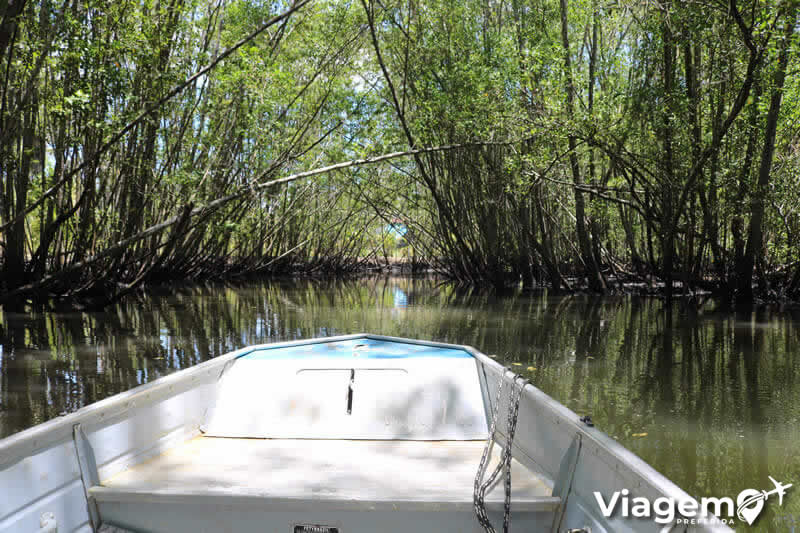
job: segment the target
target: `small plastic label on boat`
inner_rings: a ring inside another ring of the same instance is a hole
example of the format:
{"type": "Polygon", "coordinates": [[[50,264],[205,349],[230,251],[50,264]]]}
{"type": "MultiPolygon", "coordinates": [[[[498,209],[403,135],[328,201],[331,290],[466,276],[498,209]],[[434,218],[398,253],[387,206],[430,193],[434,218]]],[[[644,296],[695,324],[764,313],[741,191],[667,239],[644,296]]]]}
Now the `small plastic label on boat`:
{"type": "Polygon", "coordinates": [[[338,527],[322,525],[296,525],[294,528],[293,533],[341,533],[338,527]]]}

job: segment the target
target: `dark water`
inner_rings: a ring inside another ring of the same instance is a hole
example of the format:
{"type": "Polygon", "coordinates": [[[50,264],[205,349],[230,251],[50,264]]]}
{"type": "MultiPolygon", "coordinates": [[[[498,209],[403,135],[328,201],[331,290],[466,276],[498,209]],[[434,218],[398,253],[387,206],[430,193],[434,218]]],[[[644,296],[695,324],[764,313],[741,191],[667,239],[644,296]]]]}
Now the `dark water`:
{"type": "Polygon", "coordinates": [[[133,298],[101,313],[68,313],[0,312],[0,438],[93,402],[248,344],[358,332],[368,332],[468,344],[497,357],[518,372],[528,374],[533,383],[580,414],[590,413],[598,426],[695,496],[735,496],[745,488],[772,489],[767,476],[796,484],[787,494],[782,508],[772,496],[757,529],[790,532],[793,519],[800,526],[800,311],[766,309],[742,314],[716,311],[711,304],[696,312],[675,306],[669,313],[661,300],[635,297],[550,296],[525,293],[497,297],[479,291],[459,289],[430,280],[380,279],[343,282],[293,281],[249,284],[239,287],[162,288],[144,297],[133,298]]]}

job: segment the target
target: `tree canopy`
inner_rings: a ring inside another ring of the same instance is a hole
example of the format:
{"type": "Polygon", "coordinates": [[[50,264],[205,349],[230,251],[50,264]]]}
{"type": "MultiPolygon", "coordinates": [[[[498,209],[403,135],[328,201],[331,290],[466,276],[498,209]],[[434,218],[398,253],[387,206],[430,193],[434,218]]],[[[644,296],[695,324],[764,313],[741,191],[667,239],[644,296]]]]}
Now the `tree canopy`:
{"type": "Polygon", "coordinates": [[[248,0],[5,0],[0,6],[0,299],[87,295],[106,303],[148,282],[284,273],[336,273],[352,271],[389,254],[397,244],[392,228],[403,225],[404,258],[459,281],[503,287],[513,284],[606,292],[634,282],[670,294],[709,290],[747,303],[759,297],[800,297],[800,114],[798,1],[702,0],[697,2],[602,0],[301,0],[283,3],[248,0]]]}

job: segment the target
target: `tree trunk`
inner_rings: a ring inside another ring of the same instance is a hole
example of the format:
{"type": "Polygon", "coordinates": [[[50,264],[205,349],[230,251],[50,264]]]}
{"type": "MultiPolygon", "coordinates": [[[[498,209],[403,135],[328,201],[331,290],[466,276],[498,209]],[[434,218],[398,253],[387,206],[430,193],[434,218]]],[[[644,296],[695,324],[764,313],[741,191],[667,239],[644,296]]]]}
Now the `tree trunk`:
{"type": "MultiPolygon", "coordinates": [[[[590,117],[594,119],[594,96],[596,81],[597,55],[599,23],[599,16],[597,7],[593,1],[592,32],[590,54],[588,89],[588,109],[590,117]]],[[[594,266],[597,276],[602,285],[603,292],[607,287],[606,280],[601,271],[602,262],[601,249],[601,235],[605,235],[605,221],[601,221],[596,209],[591,209],[590,233],[594,266]]],[[[589,182],[592,187],[596,186],[596,164],[594,147],[589,147],[589,182]]],[[[589,204],[591,208],[595,204],[595,200],[590,195],[589,204]]],[[[602,181],[602,187],[607,183],[607,176],[602,181]]]]}
{"type": "Polygon", "coordinates": [[[757,80],[753,88],[754,93],[753,100],[750,104],[749,132],[744,162],[739,173],[739,182],[733,206],[734,215],[731,222],[731,230],[734,252],[734,270],[733,283],[728,283],[731,294],[738,286],[738,273],[744,258],[746,239],[744,224],[745,198],[747,197],[752,169],[752,164],[756,150],[757,138],[756,132],[758,127],[759,110],[758,111],[761,94],[761,83],[757,80]]]}
{"type": "Polygon", "coordinates": [[[673,84],[675,51],[673,37],[668,20],[670,6],[667,2],[664,15],[665,19],[662,27],[663,37],[663,83],[665,104],[663,112],[663,141],[662,184],[662,216],[663,220],[662,235],[662,278],[665,284],[664,291],[668,300],[672,297],[675,248],[674,197],[673,190],[674,184],[673,157],[673,132],[671,107],[673,84]]]}
{"type": "Polygon", "coordinates": [[[6,3],[4,12],[0,14],[0,64],[4,59],[5,53],[11,42],[17,27],[17,19],[22,12],[26,4],[27,0],[11,0],[6,3]]]}
{"type": "Polygon", "coordinates": [[[780,49],[777,68],[774,75],[774,84],[771,92],[770,105],[767,115],[763,146],[756,188],[751,199],[751,217],[749,226],[747,243],[743,257],[737,267],[737,301],[741,303],[748,303],[753,301],[752,277],[756,253],[762,251],[764,206],[774,154],[777,125],[780,112],[789,48],[794,27],[791,17],[787,17],[785,24],[784,38],[780,49]]]}
{"type": "Polygon", "coordinates": [[[31,161],[36,142],[35,131],[35,122],[37,115],[38,100],[34,90],[34,95],[28,108],[22,112],[22,122],[21,149],[10,156],[19,159],[11,168],[7,168],[6,178],[7,182],[7,205],[6,210],[9,214],[8,219],[16,219],[14,223],[6,234],[6,243],[3,270],[7,288],[12,288],[22,285],[25,281],[25,244],[26,240],[25,219],[16,217],[18,213],[24,211],[27,201],[31,167],[31,161]]]}
{"type": "MultiPolygon", "coordinates": [[[[579,188],[582,184],[579,164],[576,151],[576,137],[570,133],[568,139],[570,154],[570,165],[572,173],[574,187],[576,226],[576,231],[579,243],[581,258],[584,265],[584,273],[588,279],[590,288],[595,291],[604,292],[606,287],[592,254],[591,245],[586,227],[585,206],[583,195],[579,188]]],[[[564,73],[566,82],[567,104],[567,116],[571,121],[574,116],[574,86],[571,69],[571,63],[568,30],[567,0],[560,0],[562,45],[564,50],[564,73]]]]}

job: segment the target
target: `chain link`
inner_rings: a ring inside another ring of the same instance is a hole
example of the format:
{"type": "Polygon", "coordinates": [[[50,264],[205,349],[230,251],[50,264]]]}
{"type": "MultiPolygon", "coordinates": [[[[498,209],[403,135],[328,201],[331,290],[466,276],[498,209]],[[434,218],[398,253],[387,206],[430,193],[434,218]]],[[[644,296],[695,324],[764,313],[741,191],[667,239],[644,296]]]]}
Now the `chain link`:
{"type": "Polygon", "coordinates": [[[497,390],[495,402],[493,407],[491,423],[486,445],[482,455],[475,481],[473,499],[477,519],[487,533],[496,533],[489,519],[485,506],[485,492],[495,481],[500,473],[504,472],[504,490],[505,494],[504,505],[503,533],[508,533],[510,525],[511,499],[511,480],[512,446],[518,420],[519,406],[522,393],[529,380],[513,374],[510,385],[507,421],[507,441],[500,460],[488,479],[482,483],[488,464],[488,458],[496,438],[496,434],[500,400],[507,369],[503,368],[497,390]],[[519,380],[520,386],[516,387],[519,380]]]}
{"type": "Polygon", "coordinates": [[[492,527],[485,509],[484,498],[485,491],[482,490],[482,482],[488,463],[488,457],[495,440],[496,427],[502,390],[504,382],[503,375],[505,372],[505,367],[501,374],[493,407],[490,427],[485,448],[484,449],[474,483],[474,488],[473,499],[476,516],[485,531],[490,532],[494,531],[492,527]]]}

